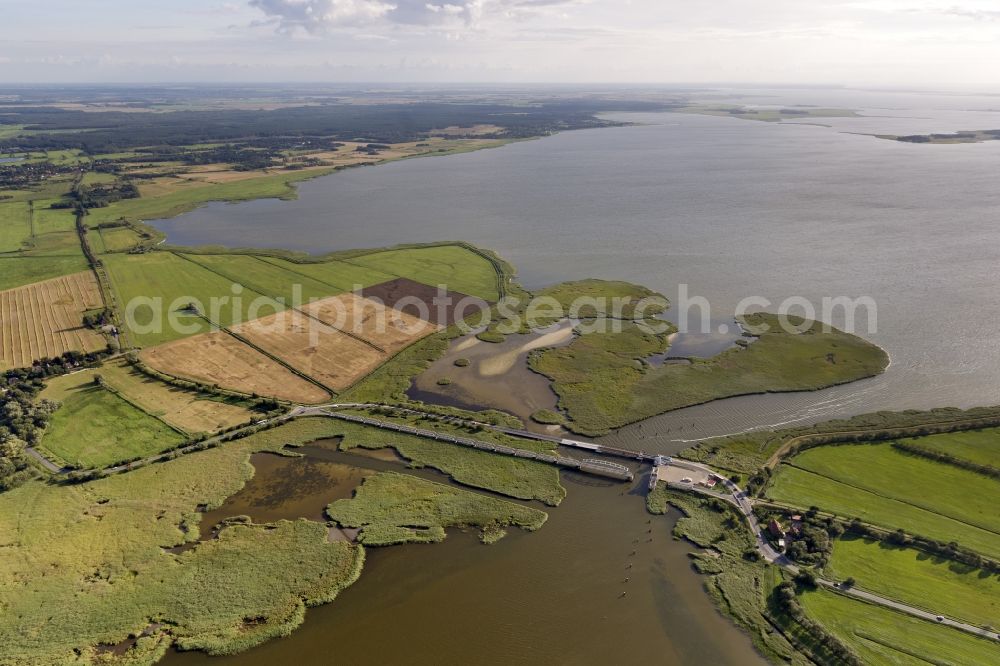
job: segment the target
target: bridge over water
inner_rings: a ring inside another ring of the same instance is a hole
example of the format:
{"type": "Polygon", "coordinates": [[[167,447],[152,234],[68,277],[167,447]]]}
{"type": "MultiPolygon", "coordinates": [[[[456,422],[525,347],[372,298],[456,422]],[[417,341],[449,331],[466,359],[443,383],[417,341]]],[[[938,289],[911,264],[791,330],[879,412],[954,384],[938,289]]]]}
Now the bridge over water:
{"type": "MultiPolygon", "coordinates": [[[[450,443],[498,454],[538,461],[586,473],[624,481],[631,481],[635,478],[632,470],[623,464],[597,458],[579,459],[523,449],[433,430],[418,428],[404,424],[363,416],[338,412],[331,409],[318,409],[314,412],[337,419],[450,443]]],[[[590,443],[565,440],[561,438],[483,424],[476,422],[474,425],[517,436],[538,440],[550,441],[562,445],[606,454],[605,448],[590,443]]],[[[646,461],[645,455],[627,451],[631,459],[646,461]]],[[[474,422],[463,422],[470,425],[474,422]]]]}

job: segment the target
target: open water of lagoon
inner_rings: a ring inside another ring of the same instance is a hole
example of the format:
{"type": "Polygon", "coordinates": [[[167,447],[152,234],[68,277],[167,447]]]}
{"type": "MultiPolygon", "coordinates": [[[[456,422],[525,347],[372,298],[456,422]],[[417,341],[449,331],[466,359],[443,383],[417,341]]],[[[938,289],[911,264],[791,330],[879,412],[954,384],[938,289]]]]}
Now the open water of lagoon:
{"type": "MultiPolygon", "coordinates": [[[[905,134],[1000,128],[1000,102],[988,97],[789,90],[727,93],[719,98],[754,104],[808,104],[857,108],[867,117],[823,119],[777,124],[696,115],[654,114],[620,116],[642,126],[571,132],[488,151],[407,161],[340,173],[300,185],[299,200],[210,205],[179,218],[157,222],[172,243],[283,247],[313,252],[461,238],[497,250],[516,265],[528,288],[585,276],[629,280],[660,290],[676,302],[679,283],[711,301],[713,318],[726,318],[744,296],[803,297],[819,307],[822,297],[872,297],[878,305],[876,332],[858,331],[889,351],[893,362],[884,376],[819,392],[735,398],[677,411],[619,431],[606,439],[619,446],[671,453],[685,440],[775,424],[805,423],[877,410],[1000,404],[1000,302],[995,291],[1000,269],[1000,142],[964,145],[917,145],[881,140],[857,133],[905,134]]],[[[489,549],[459,535],[442,544],[375,550],[359,583],[328,607],[311,610],[304,628],[245,656],[238,663],[268,663],[293,657],[305,665],[343,658],[353,663],[616,663],[651,658],[667,663],[753,663],[749,642],[712,611],[685,559],[686,546],[668,540],[666,520],[652,520],[656,539],[623,603],[615,600],[633,538],[642,538],[646,519],[640,496],[570,483],[565,506],[552,510],[550,522],[536,534],[515,534],[489,549]]]]}

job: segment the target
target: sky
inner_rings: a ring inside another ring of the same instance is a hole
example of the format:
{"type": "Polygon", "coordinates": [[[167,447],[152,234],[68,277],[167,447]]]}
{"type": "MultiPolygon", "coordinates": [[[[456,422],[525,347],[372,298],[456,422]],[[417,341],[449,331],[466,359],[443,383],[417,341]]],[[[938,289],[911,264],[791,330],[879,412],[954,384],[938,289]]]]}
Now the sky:
{"type": "Polygon", "coordinates": [[[524,83],[752,83],[945,88],[1000,89],[1000,0],[168,0],[0,0],[0,83],[44,83],[263,82],[524,83]]]}

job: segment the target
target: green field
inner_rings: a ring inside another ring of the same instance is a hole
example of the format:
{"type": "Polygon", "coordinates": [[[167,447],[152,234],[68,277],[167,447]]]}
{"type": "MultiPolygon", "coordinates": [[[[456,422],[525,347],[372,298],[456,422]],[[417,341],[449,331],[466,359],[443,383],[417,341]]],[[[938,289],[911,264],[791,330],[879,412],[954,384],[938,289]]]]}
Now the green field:
{"type": "Polygon", "coordinates": [[[102,252],[125,252],[141,243],[143,239],[133,230],[128,227],[115,227],[111,228],[104,228],[97,231],[102,243],[102,252]]]}
{"type": "Polygon", "coordinates": [[[75,228],[75,217],[70,209],[55,209],[47,208],[54,199],[40,199],[31,203],[27,200],[0,203],[0,253],[16,252],[24,256],[71,256],[83,258],[82,251],[75,228]]]}
{"type": "Polygon", "coordinates": [[[307,604],[326,603],[359,575],[364,550],[342,542],[329,543],[325,524],[302,521],[227,528],[215,539],[177,556],[162,549],[198,537],[199,506],[218,507],[253,474],[248,455],[255,450],[278,450],[287,442],[310,437],[310,428],[295,423],[210,450],[81,485],[52,485],[36,480],[0,495],[0,608],[0,652],[6,665],[21,666],[88,662],[94,645],[118,643],[147,627],[153,618],[170,626],[140,641],[135,663],[151,663],[166,650],[172,636],[186,648],[230,653],[288,633],[302,622],[307,604]]]}
{"type": "Polygon", "coordinates": [[[859,538],[841,538],[834,543],[833,556],[826,569],[837,580],[853,577],[858,588],[975,625],[1000,627],[1000,578],[961,564],[938,558],[917,550],[859,538]]]}
{"type": "Polygon", "coordinates": [[[821,323],[813,323],[806,333],[794,334],[781,329],[775,315],[747,315],[745,322],[752,326],[767,325],[771,328],[745,349],[734,348],[709,359],[695,360],[689,365],[665,365],[654,368],[638,361],[666,348],[665,334],[653,335],[628,324],[621,333],[595,333],[579,336],[569,345],[532,354],[530,364],[532,369],[550,378],[562,408],[569,418],[568,426],[578,432],[595,435],[667,411],[731,396],[767,392],[813,390],[878,374],[887,366],[888,358],[884,351],[858,337],[835,330],[823,332],[821,323]]]}
{"type": "Polygon", "coordinates": [[[31,249],[25,252],[24,256],[41,257],[77,257],[83,259],[84,257],[78,234],[74,231],[44,233],[34,237],[31,249]]]}
{"type": "Polygon", "coordinates": [[[0,204],[0,253],[15,252],[22,249],[31,237],[31,229],[28,202],[6,202],[0,204]]]}
{"type": "Polygon", "coordinates": [[[431,286],[446,285],[447,289],[493,301],[497,301],[497,273],[492,263],[478,254],[458,245],[443,245],[431,247],[383,251],[351,258],[348,263],[375,269],[401,277],[405,277],[431,286]]]}
{"type": "Polygon", "coordinates": [[[295,273],[256,256],[236,254],[209,255],[205,254],[192,254],[183,256],[232,281],[240,283],[258,293],[281,299],[290,306],[295,302],[292,285],[299,285],[300,291],[299,303],[308,303],[310,299],[318,299],[341,293],[343,290],[299,273],[295,273]]]}
{"type": "Polygon", "coordinates": [[[313,280],[334,289],[338,292],[345,292],[353,290],[358,285],[364,287],[392,280],[398,276],[377,269],[336,260],[331,261],[298,263],[272,257],[262,256],[259,259],[282,269],[293,275],[295,279],[304,279],[313,280]]]}
{"type": "Polygon", "coordinates": [[[118,179],[114,174],[110,173],[95,172],[91,171],[86,173],[81,181],[82,185],[88,186],[92,185],[113,183],[118,179]]]}
{"type": "Polygon", "coordinates": [[[104,254],[106,251],[104,240],[99,229],[89,229],[87,232],[87,239],[90,246],[93,251],[98,254],[104,254]]]}
{"type": "MultiPolygon", "coordinates": [[[[141,346],[149,346],[209,330],[209,325],[199,317],[187,314],[174,315],[188,328],[182,331],[168,325],[169,314],[183,308],[193,299],[201,302],[204,313],[224,327],[249,319],[250,307],[259,295],[246,289],[240,294],[239,307],[233,307],[234,283],[188,260],[168,252],[154,252],[140,255],[116,254],[106,255],[105,260],[121,307],[126,310],[131,299],[160,298],[158,305],[155,309],[145,306],[136,309],[131,328],[134,340],[141,346]],[[158,330],[153,330],[156,316],[160,317],[163,324],[158,330]],[[211,311],[212,300],[217,299],[216,313],[211,311]]],[[[263,305],[256,316],[263,316],[284,308],[270,299],[259,299],[263,305]]]]}
{"type": "Polygon", "coordinates": [[[73,394],[65,397],[61,406],[54,414],[42,440],[43,447],[67,463],[85,468],[102,468],[121,461],[154,454],[173,447],[185,441],[185,437],[162,422],[140,410],[116,394],[95,385],[81,388],[73,394]]]}
{"type": "Polygon", "coordinates": [[[16,136],[23,131],[25,125],[9,124],[2,124],[0,127],[0,139],[10,138],[16,136]]]}
{"type": "Polygon", "coordinates": [[[87,270],[88,266],[83,254],[79,256],[25,257],[20,256],[8,257],[0,257],[0,290],[9,289],[52,278],[87,270]]]}
{"type": "Polygon", "coordinates": [[[43,199],[34,202],[33,226],[35,235],[59,232],[73,232],[76,228],[75,215],[73,210],[68,208],[54,209],[49,207],[57,199],[43,199]]]}
{"type": "Polygon", "coordinates": [[[976,473],[901,453],[887,443],[823,446],[806,450],[779,467],[767,492],[768,498],[802,507],[816,506],[844,517],[859,517],[868,522],[945,542],[956,541],[961,545],[994,557],[1000,556],[1000,514],[996,510],[996,498],[1000,489],[1000,482],[976,473]]]}
{"type": "Polygon", "coordinates": [[[532,531],[540,527],[548,517],[544,512],[510,502],[397,473],[383,472],[370,477],[355,491],[355,498],[335,501],[327,509],[328,515],[343,527],[360,528],[359,542],[370,545],[387,545],[409,542],[435,542],[444,540],[446,527],[477,527],[482,530],[481,539],[487,543],[502,538],[506,526],[518,526],[532,531]]]}
{"type": "Polygon", "coordinates": [[[1000,428],[990,428],[988,429],[964,431],[899,440],[903,443],[914,445],[924,449],[947,454],[977,464],[987,466],[1000,467],[1000,428]]]}
{"type": "Polygon", "coordinates": [[[929,664],[956,666],[986,665],[1000,663],[1000,643],[972,636],[961,631],[908,616],[824,590],[802,593],[800,601],[806,612],[854,650],[866,664],[874,666],[925,666],[929,664]]]}

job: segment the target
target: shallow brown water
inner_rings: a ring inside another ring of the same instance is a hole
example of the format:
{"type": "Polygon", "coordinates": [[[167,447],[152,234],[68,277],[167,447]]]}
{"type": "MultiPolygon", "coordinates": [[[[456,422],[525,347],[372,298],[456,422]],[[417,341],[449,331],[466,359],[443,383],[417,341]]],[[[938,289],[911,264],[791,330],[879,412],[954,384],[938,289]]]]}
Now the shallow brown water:
{"type": "Polygon", "coordinates": [[[411,398],[430,403],[477,410],[486,405],[514,413],[531,428],[545,429],[530,421],[530,415],[540,409],[556,409],[557,397],[546,378],[530,370],[526,362],[530,348],[537,346],[555,347],[567,344],[572,340],[572,323],[565,321],[535,333],[509,335],[503,343],[492,343],[480,341],[470,334],[453,340],[445,355],[416,377],[407,395],[411,398]],[[454,366],[455,360],[468,359],[469,365],[465,367],[454,366]],[[441,379],[450,380],[450,384],[442,386],[437,383],[441,379]]]}
{"type": "MultiPolygon", "coordinates": [[[[175,666],[294,663],[304,666],[334,663],[361,664],[609,664],[638,661],[664,663],[764,664],[746,637],[714,609],[688,559],[689,546],[669,536],[675,517],[651,517],[644,508],[644,477],[631,484],[610,483],[567,473],[563,478],[569,493],[562,506],[549,510],[549,522],[534,534],[514,529],[496,545],[482,546],[472,533],[451,530],[444,544],[370,548],[362,577],[332,604],[308,610],[305,624],[287,638],[273,641],[244,654],[223,658],[194,653],[171,653],[163,663],[175,666]]],[[[343,460],[349,455],[322,445],[309,448],[321,456],[343,460]]],[[[392,462],[361,458],[364,464],[401,466],[392,462]]]]}
{"type": "Polygon", "coordinates": [[[327,505],[337,499],[350,498],[354,490],[371,471],[341,463],[323,460],[312,456],[295,457],[266,453],[252,454],[250,461],[256,473],[239,492],[227,499],[221,507],[204,513],[201,524],[203,532],[218,524],[223,519],[241,515],[250,516],[254,523],[266,523],[284,519],[291,520],[302,518],[319,521],[327,521],[324,512],[327,505]]]}

